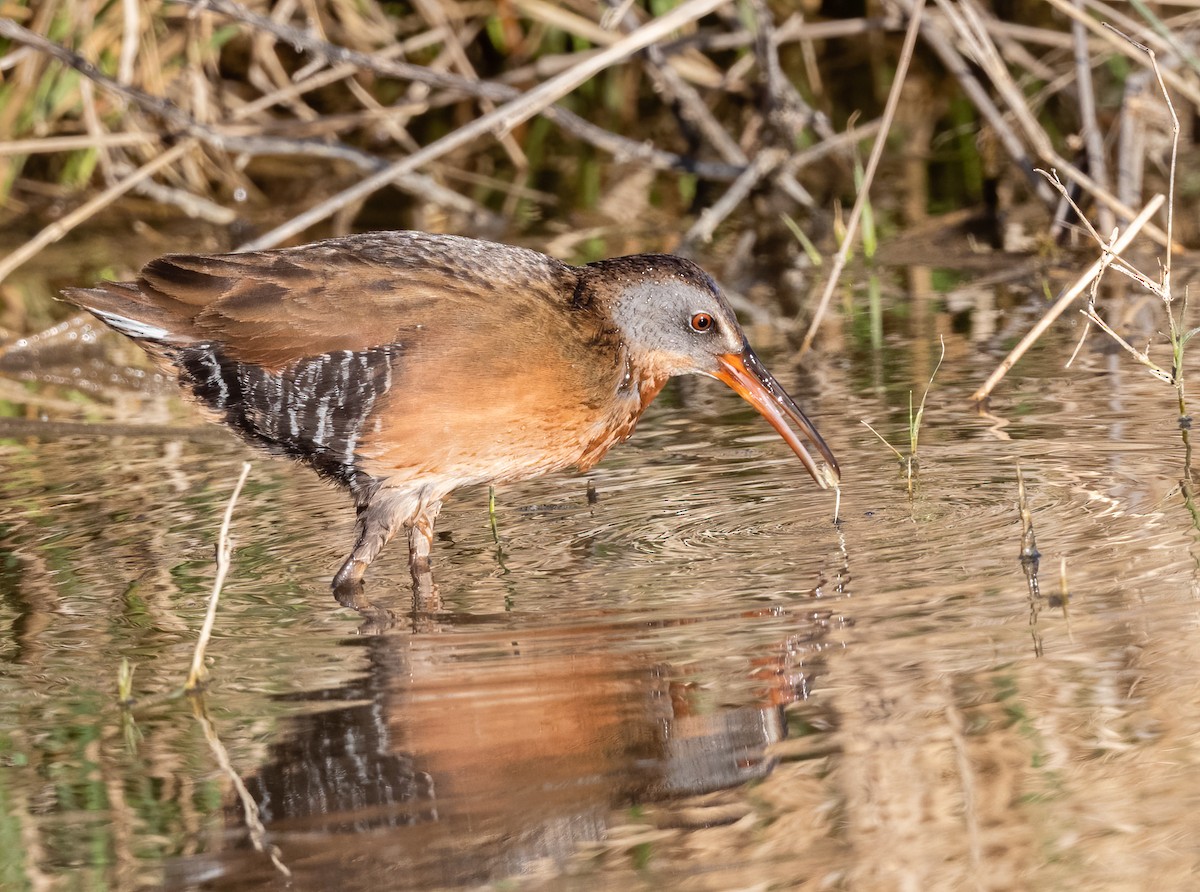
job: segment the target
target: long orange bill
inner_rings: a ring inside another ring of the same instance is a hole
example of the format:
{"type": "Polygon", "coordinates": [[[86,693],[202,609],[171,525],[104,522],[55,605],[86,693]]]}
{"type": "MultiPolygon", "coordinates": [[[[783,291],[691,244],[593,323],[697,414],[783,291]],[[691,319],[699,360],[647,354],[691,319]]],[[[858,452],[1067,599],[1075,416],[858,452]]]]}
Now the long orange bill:
{"type": "Polygon", "coordinates": [[[718,357],[719,369],[714,375],[740,395],[764,416],[794,451],[818,485],[824,488],[828,486],[825,475],[821,474],[815,461],[789,424],[790,419],[816,448],[827,463],[836,481],[840,476],[839,466],[831,451],[814,426],[776,380],[766,369],[748,344],[740,354],[728,353],[718,357]]]}

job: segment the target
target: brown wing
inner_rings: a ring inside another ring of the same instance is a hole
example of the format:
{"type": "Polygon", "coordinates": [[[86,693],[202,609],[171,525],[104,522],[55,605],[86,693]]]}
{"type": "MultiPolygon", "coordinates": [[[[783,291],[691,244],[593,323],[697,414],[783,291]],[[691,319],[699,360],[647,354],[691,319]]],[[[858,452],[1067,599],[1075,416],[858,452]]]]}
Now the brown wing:
{"type": "Polygon", "coordinates": [[[228,358],[276,370],[298,359],[339,351],[361,351],[384,345],[425,330],[494,319],[490,308],[511,305],[518,311],[523,301],[559,301],[574,288],[576,270],[537,252],[468,239],[411,232],[363,234],[290,249],[226,255],[168,255],[145,265],[136,283],[113,283],[65,292],[69,298],[132,337],[177,346],[199,343],[219,343],[228,358]]]}
{"type": "Polygon", "coordinates": [[[520,476],[574,462],[606,434],[609,404],[623,371],[615,333],[600,306],[577,300],[578,270],[531,251],[465,239],[416,233],[384,233],[326,241],[296,249],[215,256],[166,256],[147,265],[136,283],[115,283],[67,295],[177,368],[182,386],[230,427],[271,451],[296,457],[357,490],[361,472],[372,478],[429,474],[432,468],[463,476],[520,476]]]}

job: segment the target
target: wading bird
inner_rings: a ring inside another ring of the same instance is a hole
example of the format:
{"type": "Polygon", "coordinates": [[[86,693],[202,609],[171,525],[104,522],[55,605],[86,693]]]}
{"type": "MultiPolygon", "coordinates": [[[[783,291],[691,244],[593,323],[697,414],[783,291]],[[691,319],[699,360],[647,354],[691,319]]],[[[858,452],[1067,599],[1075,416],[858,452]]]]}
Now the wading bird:
{"type": "Polygon", "coordinates": [[[586,471],[627,436],[670,376],[700,373],[721,380],[747,400],[776,428],[820,486],[838,478],[837,462],[813,425],[759,361],[717,285],[696,264],[673,255],[637,254],[575,267],[531,250],[454,236],[402,231],[362,234],[285,249],[218,255],[168,255],[148,263],[135,281],[64,291],[66,297],[141,345],[208,411],[257,447],[298,460],[351,491],[358,513],[354,545],[332,582],[339,603],[367,611],[362,576],[399,528],[406,527],[414,582],[428,576],[435,520],[447,494],[461,485],[521,480],[573,466],[586,471]],[[798,426],[829,466],[825,475],[788,423],[798,426]]]}

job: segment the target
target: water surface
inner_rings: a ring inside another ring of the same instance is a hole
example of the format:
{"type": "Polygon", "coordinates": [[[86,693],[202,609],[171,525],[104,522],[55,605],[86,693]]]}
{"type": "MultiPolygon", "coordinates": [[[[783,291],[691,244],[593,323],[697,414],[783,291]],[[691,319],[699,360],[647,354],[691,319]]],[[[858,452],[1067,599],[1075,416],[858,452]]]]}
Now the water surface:
{"type": "Polygon", "coordinates": [[[288,880],[252,842],[234,774],[261,813],[266,839],[299,888],[691,888],[1184,889],[1199,865],[1200,613],[1197,608],[1197,527],[1178,489],[1184,462],[1171,391],[1094,336],[1071,369],[1062,368],[1077,335],[1069,318],[1004,381],[985,416],[971,411],[967,397],[1041,309],[1042,282],[1031,274],[990,286],[975,274],[933,275],[943,291],[917,289],[910,273],[886,279],[878,324],[857,292],[803,370],[759,331],[768,364],[818,424],[845,469],[840,516],[762,419],[714,381],[669,386],[632,438],[586,476],[563,475],[498,490],[495,542],[484,489],[456,492],[440,519],[434,557],[441,609],[412,613],[403,548],[393,544],[369,572],[370,596],[398,609],[398,626],[377,634],[331,600],[327,583],[351,543],[349,501],[302,469],[262,458],[126,367],[133,354],[119,338],[74,333],[30,363],[7,354],[0,433],[0,884],[7,888],[285,889],[288,880]],[[213,579],[215,531],[243,459],[255,464],[234,515],[235,557],[208,655],[212,678],[202,702],[171,697],[184,680],[213,579]],[[910,389],[919,399],[942,348],[946,346],[921,429],[919,485],[911,497],[894,458],[862,421],[903,445],[910,389]],[[1041,599],[1032,599],[1021,563],[1016,467],[1022,467],[1041,558],[1041,599]],[[122,657],[134,665],[134,708],[120,709],[115,686],[122,657]],[[1065,564],[1069,606],[1061,606],[1060,565],[1065,564]]]}

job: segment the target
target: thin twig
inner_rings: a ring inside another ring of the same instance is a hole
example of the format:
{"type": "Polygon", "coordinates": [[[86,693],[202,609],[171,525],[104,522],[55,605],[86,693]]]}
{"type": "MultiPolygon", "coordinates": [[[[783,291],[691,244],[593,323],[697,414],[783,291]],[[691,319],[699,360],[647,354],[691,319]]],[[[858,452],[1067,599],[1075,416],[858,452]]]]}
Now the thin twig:
{"type": "Polygon", "coordinates": [[[0,156],[63,152],[97,148],[111,148],[161,142],[161,135],[147,132],[123,132],[125,133],[86,134],[40,137],[0,142],[0,156]]]}
{"type": "Polygon", "coordinates": [[[229,536],[233,510],[251,468],[251,462],[244,462],[241,472],[226,508],[219,534],[216,552],[217,569],[205,619],[195,646],[191,668],[185,686],[185,690],[191,692],[203,683],[207,676],[207,671],[204,665],[205,652],[215,621],[216,611],[223,585],[231,564],[232,546],[229,536]]]}
{"type": "MultiPolygon", "coordinates": [[[[234,222],[238,215],[236,210],[219,204],[203,196],[194,194],[186,190],[164,185],[152,179],[142,181],[136,188],[137,192],[163,205],[174,205],[190,217],[204,220],[217,226],[226,226],[234,222]]],[[[127,175],[135,170],[128,162],[120,161],[114,165],[116,172],[122,175],[127,175]]]]}
{"type": "Polygon", "coordinates": [[[692,246],[699,242],[707,243],[711,241],[717,226],[732,213],[762,179],[770,175],[782,162],[786,157],[786,153],[783,149],[769,148],[760,152],[741,177],[734,181],[718,201],[703,211],[697,220],[685,235],[682,242],[684,246],[692,246]]]}
{"type": "Polygon", "coordinates": [[[1171,291],[1170,282],[1172,261],[1174,205],[1176,182],[1178,145],[1180,133],[1180,123],[1172,100],[1163,78],[1163,73],[1158,63],[1156,53],[1147,47],[1143,47],[1149,58],[1172,122],[1172,141],[1168,175],[1167,234],[1167,253],[1163,268],[1161,287],[1170,312],[1171,291]]]}
{"type": "Polygon", "coordinates": [[[1150,26],[1154,33],[1158,35],[1169,48],[1172,54],[1190,67],[1196,73],[1200,73],[1200,61],[1190,47],[1178,39],[1169,27],[1148,6],[1143,0],[1127,0],[1130,4],[1150,26]]]}
{"type": "MultiPolygon", "coordinates": [[[[1190,482],[1190,419],[1187,412],[1184,361],[1186,344],[1195,332],[1185,332],[1182,327],[1182,313],[1186,313],[1186,298],[1179,320],[1174,312],[1171,282],[1172,254],[1170,236],[1173,230],[1174,203],[1178,144],[1180,132],[1179,121],[1154,50],[1136,41],[1111,26],[1106,26],[1145,54],[1149,59],[1171,119],[1172,135],[1167,202],[1167,224],[1168,244],[1166,261],[1160,264],[1160,277],[1157,283],[1150,282],[1149,277],[1134,268],[1116,267],[1122,272],[1144,282],[1144,286],[1163,301],[1168,323],[1168,333],[1172,351],[1171,371],[1167,373],[1149,359],[1148,350],[1137,351],[1121,338],[1099,318],[1093,305],[1088,308],[1089,317],[1100,326],[1154,375],[1172,385],[1176,390],[1181,434],[1188,457],[1185,462],[1186,472],[1190,482]]],[[[1185,492],[1191,509],[1190,486],[1185,492]]]]}
{"type": "MultiPolygon", "coordinates": [[[[979,403],[988,398],[995,387],[1044,332],[1088,286],[1106,264],[1102,257],[1094,262],[1059,298],[1038,322],[1012,350],[971,397],[972,403],[979,403]]],[[[1147,222],[1161,207],[1165,200],[1165,195],[1159,194],[1154,196],[1110,247],[1111,253],[1118,254],[1125,249],[1145,226],[1147,222]]]]}
{"type": "Polygon", "coordinates": [[[798,353],[802,356],[811,346],[853,245],[859,220],[869,195],[869,191],[885,145],[900,97],[917,35],[920,29],[926,0],[916,0],[910,13],[910,20],[881,122],[865,171],[862,184],[846,225],[846,231],[840,248],[836,255],[823,292],[798,353]]]}
{"type": "MultiPolygon", "coordinates": [[[[1165,299],[1161,286],[1113,252],[1111,245],[1117,234],[1115,227],[1112,235],[1107,241],[1099,234],[1070,195],[1066,187],[1058,177],[1055,170],[1049,172],[1038,170],[1061,195],[1064,202],[1068,204],[1102,251],[1102,267],[1094,278],[1091,289],[1090,302],[1094,307],[1094,296],[1096,289],[1096,284],[1111,263],[1112,268],[1136,281],[1153,294],[1165,299]]],[[[1072,365],[1069,360],[1067,366],[1072,365]]]]}
{"type": "MultiPolygon", "coordinates": [[[[1111,47],[1136,62],[1142,62],[1141,52],[1121,38],[1110,32],[1096,19],[1075,9],[1070,0],[1046,0],[1056,9],[1073,20],[1078,21],[1094,34],[1102,39],[1111,47]]],[[[1195,105],[1200,105],[1200,91],[1195,84],[1180,76],[1178,72],[1168,70],[1164,75],[1164,79],[1171,88],[1195,105]]],[[[1136,24],[1110,7],[1088,0],[1088,4],[1095,10],[1100,10],[1109,21],[1117,21],[1132,31],[1136,31],[1136,24]]],[[[1152,43],[1154,35],[1143,35],[1146,43],[1152,43]]],[[[1156,49],[1169,51],[1169,47],[1160,46],[1156,49]]]]}
{"type": "MultiPolygon", "coordinates": [[[[1094,313],[1100,284],[1105,273],[1116,256],[1108,250],[1108,242],[1102,242],[1104,248],[1101,255],[1102,264],[1089,286],[1087,303],[1084,315],[1090,317],[1089,310],[1094,313]]],[[[1091,325],[1090,318],[1088,318],[1072,352],[1064,366],[1066,368],[1070,368],[1079,354],[1091,331],[1091,325]]],[[[1113,230],[1113,239],[1117,234],[1117,230],[1113,230]]]]}
{"type": "Polygon", "coordinates": [[[1171,373],[1164,370],[1151,360],[1147,352],[1139,350],[1131,345],[1106,323],[1092,307],[1081,311],[1093,322],[1129,353],[1155,377],[1168,384],[1174,385],[1175,381],[1171,373]]]}

